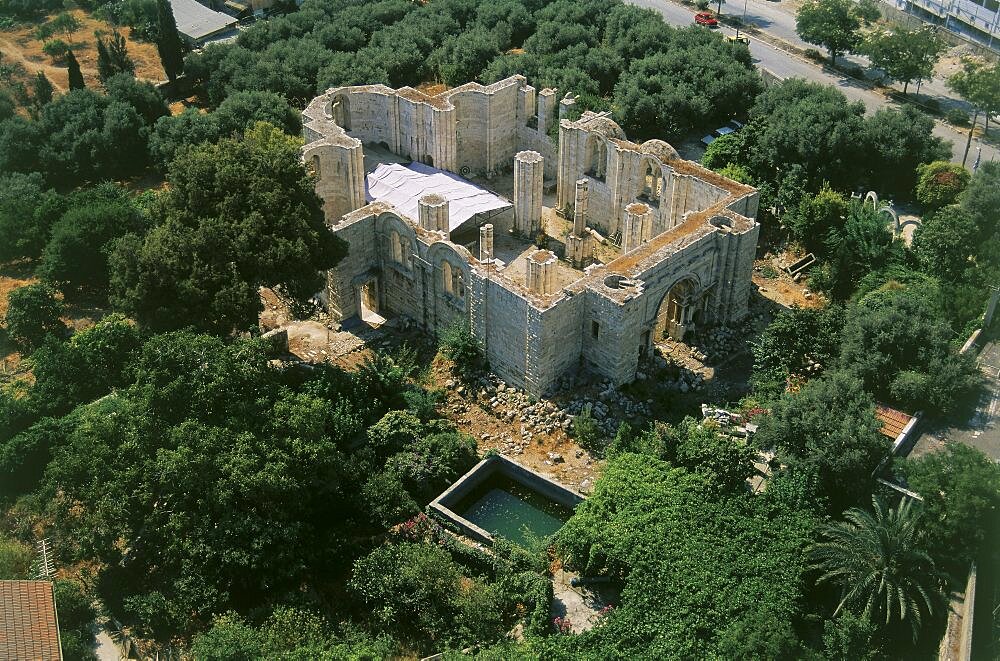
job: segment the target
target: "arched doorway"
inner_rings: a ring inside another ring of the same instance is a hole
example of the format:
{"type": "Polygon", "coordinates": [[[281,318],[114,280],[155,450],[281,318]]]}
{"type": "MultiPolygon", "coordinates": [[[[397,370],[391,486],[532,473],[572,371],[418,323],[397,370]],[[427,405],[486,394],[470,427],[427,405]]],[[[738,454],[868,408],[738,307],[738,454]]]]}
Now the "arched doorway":
{"type": "Polygon", "coordinates": [[[675,340],[682,341],[687,333],[693,331],[703,316],[702,301],[697,283],[692,277],[682,279],[673,285],[663,298],[658,309],[654,329],[654,342],[669,337],[675,340]]]}

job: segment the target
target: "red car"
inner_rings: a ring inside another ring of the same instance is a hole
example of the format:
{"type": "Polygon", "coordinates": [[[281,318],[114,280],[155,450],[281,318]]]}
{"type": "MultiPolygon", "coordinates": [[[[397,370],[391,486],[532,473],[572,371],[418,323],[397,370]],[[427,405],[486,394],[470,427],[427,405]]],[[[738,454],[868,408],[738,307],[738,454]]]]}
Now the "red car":
{"type": "Polygon", "coordinates": [[[718,27],[718,21],[711,12],[700,12],[695,14],[694,21],[696,24],[711,27],[718,27]]]}

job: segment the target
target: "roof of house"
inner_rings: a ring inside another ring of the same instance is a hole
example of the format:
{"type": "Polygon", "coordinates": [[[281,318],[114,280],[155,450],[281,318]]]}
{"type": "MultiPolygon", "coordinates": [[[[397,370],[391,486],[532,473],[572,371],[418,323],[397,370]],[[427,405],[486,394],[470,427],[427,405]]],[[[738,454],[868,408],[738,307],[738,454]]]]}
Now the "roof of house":
{"type": "Polygon", "coordinates": [[[889,438],[895,440],[912,419],[910,415],[880,404],[876,406],[875,418],[880,422],[881,426],[880,432],[889,438]]]}
{"type": "Polygon", "coordinates": [[[226,14],[215,11],[201,4],[195,0],[170,0],[172,9],[177,26],[179,32],[190,39],[199,42],[206,38],[234,27],[238,23],[237,19],[226,14]]]}
{"type": "Polygon", "coordinates": [[[0,660],[61,661],[62,657],[52,582],[46,581],[0,580],[0,660]]]}

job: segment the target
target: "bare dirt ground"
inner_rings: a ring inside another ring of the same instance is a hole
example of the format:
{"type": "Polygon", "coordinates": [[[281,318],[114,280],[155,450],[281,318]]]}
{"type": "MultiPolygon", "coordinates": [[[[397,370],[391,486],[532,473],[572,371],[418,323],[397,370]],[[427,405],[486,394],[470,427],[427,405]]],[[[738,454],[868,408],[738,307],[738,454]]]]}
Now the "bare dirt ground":
{"type": "Polygon", "coordinates": [[[630,385],[615,389],[601,379],[585,374],[573,375],[573,383],[550,398],[537,400],[500,382],[492,375],[465,385],[458,380],[448,359],[438,354],[434,342],[419,331],[393,319],[376,330],[362,323],[344,331],[323,317],[295,321],[282,298],[265,289],[263,293],[265,308],[261,324],[265,329],[281,327],[288,331],[290,353],[307,362],[327,362],[348,370],[356,370],[374,350],[393,352],[405,344],[416,352],[420,383],[443,394],[438,412],[454,422],[459,430],[476,438],[481,452],[495,450],[582,493],[589,491],[603,467],[603,460],[574,441],[568,433],[572,419],[586,404],[592,407],[603,436],[610,441],[622,421],[640,430],[654,418],[675,422],[689,414],[700,419],[702,402],[722,407],[734,403],[746,394],[752,363],[748,342],[756,338],[777,311],[793,304],[818,305],[820,301],[804,299],[804,285],[790,281],[782,285],[776,301],[763,295],[754,295],[749,319],[734,329],[709,329],[690,344],[669,341],[657,346],[657,355],[641,368],[641,379],[630,385]]]}
{"type": "MultiPolygon", "coordinates": [[[[599,473],[603,463],[578,446],[562,428],[546,430],[517,415],[511,421],[503,416],[516,405],[493,407],[479,385],[462,385],[453,373],[450,361],[438,354],[433,342],[422,333],[402,327],[392,320],[377,330],[363,324],[344,330],[320,316],[305,320],[295,320],[285,301],[269,288],[261,292],[265,307],[260,324],[265,329],[284,328],[288,331],[289,353],[302,360],[316,363],[327,362],[348,370],[356,370],[374,350],[394,352],[404,345],[416,351],[420,379],[424,386],[442,392],[443,398],[438,408],[442,415],[453,421],[461,431],[476,438],[481,453],[496,450],[575,489],[587,489],[599,473]]],[[[526,408],[532,405],[527,395],[518,397],[526,408]]],[[[559,407],[551,403],[551,414],[559,407]]],[[[546,408],[545,403],[540,403],[538,411],[546,408]]]]}
{"type": "Polygon", "coordinates": [[[801,253],[787,251],[779,255],[768,254],[763,258],[754,262],[753,282],[758,288],[760,294],[785,308],[789,308],[794,306],[808,308],[819,308],[827,305],[824,297],[820,294],[810,291],[805,276],[796,281],[784,270],[784,266],[792,263],[805,255],[801,253]]]}
{"type": "MultiPolygon", "coordinates": [[[[36,28],[45,22],[39,21],[20,25],[15,29],[0,32],[0,50],[5,61],[21,63],[25,69],[25,74],[19,77],[23,83],[29,81],[39,71],[44,72],[57,91],[66,91],[68,87],[68,70],[63,62],[55,62],[42,51],[43,43],[35,37],[36,28]]],[[[80,21],[81,27],[71,35],[57,34],[50,37],[61,39],[69,44],[80,65],[87,87],[94,88],[101,86],[97,77],[97,58],[96,39],[98,34],[106,39],[115,27],[106,22],[95,19],[87,12],[77,9],[70,12],[80,21]]],[[[158,82],[166,78],[154,44],[137,41],[130,39],[128,27],[119,30],[125,38],[129,55],[135,63],[137,79],[158,82]]]]}

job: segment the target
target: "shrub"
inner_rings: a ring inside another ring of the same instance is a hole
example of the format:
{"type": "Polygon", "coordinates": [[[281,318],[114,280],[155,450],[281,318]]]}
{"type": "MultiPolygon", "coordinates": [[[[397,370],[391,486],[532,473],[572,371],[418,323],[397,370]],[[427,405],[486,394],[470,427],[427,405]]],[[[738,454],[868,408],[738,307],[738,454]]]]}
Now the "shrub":
{"type": "Polygon", "coordinates": [[[0,536],[0,580],[20,580],[28,578],[30,567],[34,554],[31,547],[15,539],[0,536]]]}
{"type": "Polygon", "coordinates": [[[930,210],[937,209],[955,202],[960,194],[968,185],[971,179],[971,173],[963,166],[945,161],[936,161],[931,163],[917,166],[918,178],[915,193],[918,201],[926,208],[930,210]]]}
{"type": "Polygon", "coordinates": [[[599,453],[603,453],[603,448],[599,445],[602,435],[596,421],[592,415],[592,405],[586,404],[579,415],[574,416],[571,427],[571,435],[578,444],[585,449],[592,452],[599,453]]]}
{"type": "Polygon", "coordinates": [[[14,290],[8,295],[8,309],[5,319],[8,334],[13,343],[23,352],[30,353],[43,344],[46,338],[51,335],[61,335],[66,329],[60,318],[63,312],[62,303],[56,300],[54,290],[48,285],[39,283],[25,286],[14,290]]]}
{"type": "Polygon", "coordinates": [[[64,57],[69,49],[69,45],[64,41],[60,39],[52,39],[45,42],[42,49],[44,53],[54,60],[59,60],[64,57]]]}
{"type": "Polygon", "coordinates": [[[960,108],[953,107],[948,109],[945,113],[945,119],[950,123],[957,126],[968,126],[969,122],[969,117],[968,112],[960,108]]]}
{"type": "Polygon", "coordinates": [[[469,328],[461,321],[447,328],[440,334],[439,343],[439,348],[442,354],[453,361],[455,372],[464,380],[468,380],[476,375],[487,366],[485,358],[477,340],[473,337],[469,328]]]}

